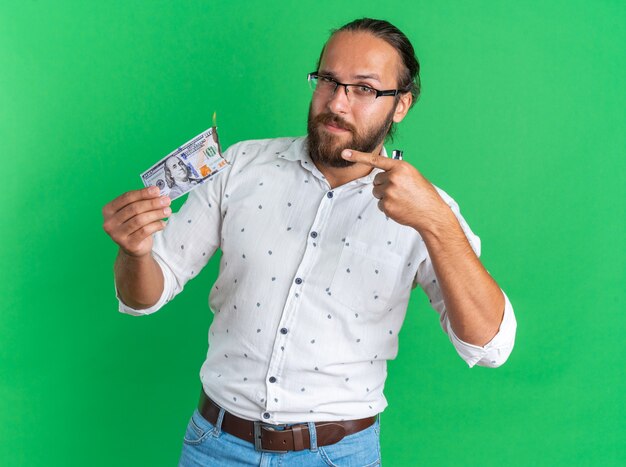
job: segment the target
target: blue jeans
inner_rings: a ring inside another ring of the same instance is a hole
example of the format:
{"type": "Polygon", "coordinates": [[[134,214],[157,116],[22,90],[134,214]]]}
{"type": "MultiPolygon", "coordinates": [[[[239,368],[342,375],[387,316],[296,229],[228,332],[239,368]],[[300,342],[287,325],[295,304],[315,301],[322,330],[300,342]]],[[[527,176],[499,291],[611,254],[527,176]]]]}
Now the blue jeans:
{"type": "Polygon", "coordinates": [[[378,420],[371,426],[364,430],[345,437],[340,441],[332,445],[317,447],[314,425],[309,423],[311,431],[311,449],[281,453],[272,453],[256,451],[253,444],[220,430],[222,414],[214,425],[204,419],[196,408],[186,429],[179,467],[203,466],[259,466],[263,467],[278,466],[339,466],[362,467],[380,465],[380,445],[379,438],[380,426],[378,420]]]}

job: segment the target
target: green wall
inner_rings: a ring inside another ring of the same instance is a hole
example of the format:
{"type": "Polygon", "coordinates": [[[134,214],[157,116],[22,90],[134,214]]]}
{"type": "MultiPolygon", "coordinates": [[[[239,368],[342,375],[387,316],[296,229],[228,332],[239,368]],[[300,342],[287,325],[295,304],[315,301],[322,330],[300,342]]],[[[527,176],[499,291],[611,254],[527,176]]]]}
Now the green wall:
{"type": "Polygon", "coordinates": [[[382,416],[382,455],[386,466],[625,465],[625,299],[626,1],[454,1],[264,2],[4,1],[0,3],[0,155],[4,174],[0,252],[0,456],[1,466],[172,466],[177,462],[184,430],[199,393],[198,371],[206,351],[206,333],[211,319],[206,296],[218,270],[216,258],[169,306],[147,319],[118,314],[111,272],[116,248],[102,230],[101,206],[118,194],[140,186],[139,172],[208,126],[215,110],[224,146],[245,139],[304,134],[310,93],[305,77],[313,69],[328,30],[361,15],[392,20],[414,41],[422,66],[423,96],[400,128],[394,146],[404,149],[407,160],[459,201],[466,219],[483,240],[483,262],[509,295],[518,316],[518,338],[510,359],[501,369],[468,368],[456,354],[420,290],[415,291],[401,336],[399,358],[390,364],[386,393],[391,405],[382,416]]]}

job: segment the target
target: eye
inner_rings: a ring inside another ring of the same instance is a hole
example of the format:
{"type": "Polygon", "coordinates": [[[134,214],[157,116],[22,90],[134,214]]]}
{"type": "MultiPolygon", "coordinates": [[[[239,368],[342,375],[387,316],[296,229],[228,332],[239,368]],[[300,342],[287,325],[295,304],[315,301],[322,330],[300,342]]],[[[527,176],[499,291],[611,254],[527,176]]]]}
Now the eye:
{"type": "Polygon", "coordinates": [[[326,84],[333,83],[333,79],[327,76],[318,76],[318,80],[321,82],[326,84]]]}
{"type": "Polygon", "coordinates": [[[371,95],[376,94],[376,91],[372,88],[366,85],[356,85],[353,90],[357,94],[363,96],[367,96],[371,95]]]}

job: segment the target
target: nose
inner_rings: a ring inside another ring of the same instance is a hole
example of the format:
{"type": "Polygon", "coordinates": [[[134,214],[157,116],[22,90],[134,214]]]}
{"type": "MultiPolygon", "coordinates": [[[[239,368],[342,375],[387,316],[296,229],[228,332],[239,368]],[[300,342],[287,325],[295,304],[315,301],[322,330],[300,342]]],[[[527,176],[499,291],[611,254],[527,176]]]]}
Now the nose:
{"type": "Polygon", "coordinates": [[[337,114],[344,114],[348,112],[350,108],[350,103],[348,99],[348,88],[341,84],[338,85],[334,92],[330,97],[327,104],[328,108],[333,112],[337,114]]]}

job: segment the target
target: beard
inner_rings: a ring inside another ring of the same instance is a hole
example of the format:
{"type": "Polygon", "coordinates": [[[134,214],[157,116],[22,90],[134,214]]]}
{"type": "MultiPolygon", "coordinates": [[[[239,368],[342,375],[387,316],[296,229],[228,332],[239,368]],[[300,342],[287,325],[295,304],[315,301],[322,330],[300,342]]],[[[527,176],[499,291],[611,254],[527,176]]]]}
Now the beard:
{"type": "Polygon", "coordinates": [[[392,127],[395,108],[386,116],[382,124],[364,129],[361,133],[356,127],[350,124],[337,115],[330,113],[321,113],[314,117],[312,115],[312,108],[310,106],[307,125],[308,133],[307,143],[309,155],[314,162],[329,167],[343,168],[351,166],[356,162],[346,160],[341,157],[341,152],[346,149],[351,149],[361,152],[372,152],[388,135],[392,127]],[[332,134],[322,129],[322,125],[328,123],[350,132],[350,138],[343,140],[343,135],[332,134]]]}

